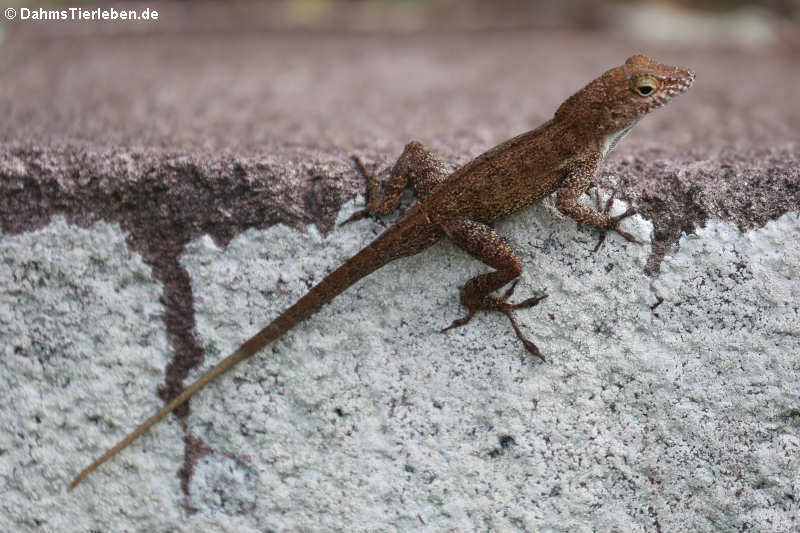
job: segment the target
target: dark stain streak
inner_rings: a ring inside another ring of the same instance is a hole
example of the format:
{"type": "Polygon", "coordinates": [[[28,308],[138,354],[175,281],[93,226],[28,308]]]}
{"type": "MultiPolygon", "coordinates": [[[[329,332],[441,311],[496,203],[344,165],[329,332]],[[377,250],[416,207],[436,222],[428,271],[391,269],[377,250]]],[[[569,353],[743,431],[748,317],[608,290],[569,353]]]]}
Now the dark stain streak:
{"type": "MultiPolygon", "coordinates": [[[[319,152],[298,154],[295,161],[256,160],[223,158],[210,160],[151,151],[91,151],[78,147],[43,148],[35,145],[0,145],[0,226],[4,232],[14,234],[36,230],[46,225],[54,215],[64,215],[72,224],[87,227],[100,220],[119,223],[128,234],[128,244],[153,270],[153,277],[164,285],[160,300],[164,308],[163,318],[172,356],[165,369],[164,382],[156,387],[159,396],[165,403],[182,392],[188,372],[204,362],[204,349],[196,334],[191,279],[179,262],[185,244],[208,233],[222,247],[242,231],[252,227],[265,228],[279,222],[301,229],[309,223],[316,223],[322,231],[330,231],[342,202],[354,196],[361,186],[345,154],[328,154],[326,163],[306,172],[288,170],[296,165],[302,170],[307,160],[322,157],[319,152]],[[312,197],[313,214],[295,207],[308,204],[312,197]],[[19,162],[23,162],[25,173],[18,174],[19,162]]],[[[187,462],[181,470],[181,486],[188,497],[188,482],[193,471],[189,462],[195,455],[187,448],[187,462]]],[[[190,412],[189,401],[174,412],[182,422],[190,412]]],[[[199,449],[202,441],[187,434],[186,443],[199,449]]]]}
{"type": "MultiPolygon", "coordinates": [[[[191,281],[187,272],[179,265],[177,256],[168,256],[158,259],[154,266],[154,278],[162,280],[169,280],[169,283],[164,283],[164,290],[160,300],[164,307],[164,318],[169,344],[173,351],[173,358],[165,370],[165,383],[158,386],[158,394],[165,404],[183,391],[183,382],[192,368],[199,367],[204,361],[203,347],[196,336],[191,281]]],[[[189,413],[189,401],[176,409],[174,414],[179,418],[185,418],[189,413]]]]}
{"type": "Polygon", "coordinates": [[[754,148],[746,153],[732,149],[726,149],[712,156],[707,155],[698,164],[698,159],[690,154],[680,161],[665,161],[642,153],[622,161],[610,160],[595,179],[602,189],[617,191],[618,198],[634,205],[642,216],[652,222],[654,227],[652,250],[644,271],[651,276],[657,276],[663,259],[678,243],[683,233],[692,234],[712,218],[735,223],[742,232],[758,228],[790,211],[800,211],[800,168],[796,154],[789,150],[767,150],[754,148]]]}
{"type": "Polygon", "coordinates": [[[184,494],[182,505],[185,511],[189,514],[195,514],[198,510],[191,506],[189,499],[190,493],[190,482],[198,461],[212,452],[211,448],[204,443],[202,439],[193,436],[187,431],[184,432],[184,462],[178,470],[178,476],[180,480],[181,489],[184,494]]]}

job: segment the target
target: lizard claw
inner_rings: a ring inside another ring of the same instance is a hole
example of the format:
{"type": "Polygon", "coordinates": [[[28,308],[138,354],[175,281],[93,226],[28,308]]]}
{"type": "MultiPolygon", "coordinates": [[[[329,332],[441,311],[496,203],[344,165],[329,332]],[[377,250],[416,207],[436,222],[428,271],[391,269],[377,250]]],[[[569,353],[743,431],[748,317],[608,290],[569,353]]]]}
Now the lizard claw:
{"type": "Polygon", "coordinates": [[[633,243],[641,245],[642,243],[638,240],[631,234],[619,228],[619,222],[625,218],[629,217],[637,213],[637,210],[633,207],[629,207],[625,212],[617,216],[611,217],[611,228],[624,238],[633,243]]]}
{"type": "Polygon", "coordinates": [[[364,218],[370,215],[370,214],[368,209],[362,209],[357,211],[345,220],[339,224],[340,227],[351,222],[364,218]]]}
{"type": "Polygon", "coordinates": [[[520,330],[512,313],[512,306],[508,305],[503,311],[509,319],[516,334],[519,339],[528,351],[528,352],[542,360],[543,362],[547,362],[536,345],[525,337],[520,330]]]}
{"type": "Polygon", "coordinates": [[[470,312],[465,316],[459,319],[454,320],[449,326],[441,330],[440,333],[443,333],[451,329],[462,326],[468,323],[472,318],[477,310],[470,310],[470,312]]]}
{"type": "Polygon", "coordinates": [[[511,309],[518,309],[529,308],[534,306],[538,304],[541,300],[545,299],[549,295],[545,294],[538,297],[532,297],[517,303],[511,305],[511,309]]]}
{"type": "Polygon", "coordinates": [[[366,167],[361,158],[356,155],[352,155],[351,158],[354,162],[359,172],[367,179],[371,178],[373,174],[372,172],[368,171],[366,167]]]}
{"type": "Polygon", "coordinates": [[[531,297],[515,304],[508,304],[507,301],[513,294],[519,280],[517,278],[506,291],[501,298],[499,298],[494,306],[490,306],[487,308],[500,310],[504,312],[508,310],[520,309],[533,307],[548,296],[547,294],[537,297],[531,297]]]}
{"type": "MultiPolygon", "coordinates": [[[[368,171],[362,160],[356,155],[352,155],[351,158],[358,170],[368,181],[372,178],[373,174],[372,172],[368,171]]],[[[339,224],[340,227],[351,222],[367,217],[371,214],[369,208],[364,208],[356,212],[339,224]]]]}
{"type": "Polygon", "coordinates": [[[533,355],[539,358],[542,362],[546,362],[546,360],[539,350],[537,346],[532,342],[527,339],[523,338],[521,340],[526,349],[533,355]]]}
{"type": "MultiPolygon", "coordinates": [[[[630,242],[640,245],[643,243],[638,240],[630,233],[620,229],[619,224],[620,221],[637,213],[637,210],[633,207],[628,207],[624,213],[609,218],[609,223],[607,228],[602,230],[597,244],[591,252],[596,253],[605,240],[608,231],[614,231],[630,242]]],[[[607,200],[603,209],[602,213],[608,215],[612,206],[615,194],[612,192],[611,196],[607,200]]],[[[600,191],[596,188],[596,202],[599,208],[601,204],[600,191]]]]}

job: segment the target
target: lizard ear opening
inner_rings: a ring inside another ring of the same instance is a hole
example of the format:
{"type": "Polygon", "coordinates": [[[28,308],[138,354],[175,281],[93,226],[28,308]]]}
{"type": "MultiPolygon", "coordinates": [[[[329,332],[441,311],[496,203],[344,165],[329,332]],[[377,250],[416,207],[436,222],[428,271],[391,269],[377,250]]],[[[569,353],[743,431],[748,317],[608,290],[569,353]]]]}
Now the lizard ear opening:
{"type": "Polygon", "coordinates": [[[659,81],[652,76],[646,75],[634,77],[631,81],[631,88],[633,92],[642,97],[650,97],[655,93],[659,86],[659,81]]]}

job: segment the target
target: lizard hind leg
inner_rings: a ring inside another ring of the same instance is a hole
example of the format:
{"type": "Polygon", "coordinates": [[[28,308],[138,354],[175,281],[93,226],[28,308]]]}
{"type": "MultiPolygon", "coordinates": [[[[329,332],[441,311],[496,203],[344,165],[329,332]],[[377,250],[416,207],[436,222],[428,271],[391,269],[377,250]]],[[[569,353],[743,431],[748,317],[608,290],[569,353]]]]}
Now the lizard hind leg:
{"type": "Polygon", "coordinates": [[[513,310],[531,307],[539,303],[546,295],[530,298],[513,305],[507,301],[513,293],[522,270],[522,264],[508,243],[487,225],[463,217],[442,223],[443,229],[452,242],[480,261],[496,269],[495,271],[479,275],[469,280],[460,291],[461,302],[469,310],[467,315],[455,321],[443,331],[462,326],[469,322],[478,310],[496,311],[505,314],[511,323],[515,333],[528,351],[540,359],[545,360],[537,346],[523,335],[513,315],[513,310]],[[501,297],[492,296],[491,293],[514,280],[512,284],[501,297]]]}
{"type": "Polygon", "coordinates": [[[443,163],[430,151],[417,141],[411,141],[405,147],[403,152],[391,170],[389,181],[384,188],[374,171],[368,171],[362,161],[357,156],[353,156],[354,162],[367,181],[367,207],[351,215],[343,224],[372,215],[388,215],[395,211],[399,204],[402,192],[410,186],[419,200],[423,199],[439,184],[447,178],[448,173],[443,163]]]}

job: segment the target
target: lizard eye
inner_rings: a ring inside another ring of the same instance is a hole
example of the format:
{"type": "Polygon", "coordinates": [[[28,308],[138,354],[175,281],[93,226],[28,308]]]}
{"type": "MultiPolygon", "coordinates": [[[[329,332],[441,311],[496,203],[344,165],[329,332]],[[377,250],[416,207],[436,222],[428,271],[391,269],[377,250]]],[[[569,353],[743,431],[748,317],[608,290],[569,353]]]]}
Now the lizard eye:
{"type": "Polygon", "coordinates": [[[646,75],[634,78],[631,84],[633,91],[640,96],[645,97],[649,97],[655,92],[658,87],[658,81],[651,76],[646,75]]]}

